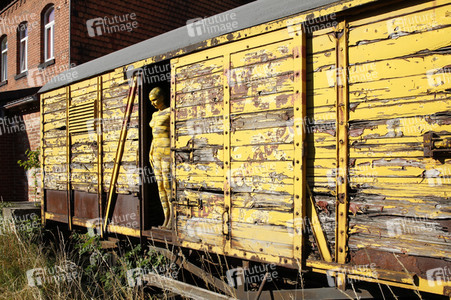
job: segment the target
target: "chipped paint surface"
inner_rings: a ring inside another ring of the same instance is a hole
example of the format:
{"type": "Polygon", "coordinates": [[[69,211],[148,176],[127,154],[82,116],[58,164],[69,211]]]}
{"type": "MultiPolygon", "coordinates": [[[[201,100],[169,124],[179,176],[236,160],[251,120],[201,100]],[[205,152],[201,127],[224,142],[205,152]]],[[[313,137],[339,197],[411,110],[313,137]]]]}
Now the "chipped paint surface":
{"type": "MultiPolygon", "coordinates": [[[[348,256],[339,258],[352,263],[367,263],[364,252],[378,251],[372,258],[383,271],[384,278],[398,286],[414,288],[409,281],[395,272],[402,271],[392,258],[394,252],[404,262],[413,264],[407,268],[419,276],[419,290],[443,294],[445,287],[430,287],[425,276],[430,261],[436,266],[451,256],[450,233],[451,158],[447,156],[425,156],[424,134],[432,132],[445,141],[451,136],[451,86],[449,26],[451,22],[449,1],[438,0],[387,10],[383,12],[372,11],[347,18],[348,38],[342,43],[349,52],[346,73],[341,68],[344,63],[338,61],[337,40],[341,35],[336,27],[314,30],[307,38],[305,53],[306,67],[306,116],[300,121],[293,109],[297,102],[294,91],[299,85],[295,72],[295,51],[297,44],[286,28],[287,20],[279,20],[195,45],[192,49],[207,49],[173,59],[174,133],[174,176],[177,237],[183,246],[242,258],[295,266],[294,233],[302,230],[296,220],[296,161],[299,155],[295,147],[301,129],[305,131],[306,178],[329,249],[336,247],[337,204],[341,191],[348,191],[349,206],[345,209],[349,221],[348,256]],[[344,128],[342,111],[337,115],[337,88],[345,82],[348,86],[348,163],[344,168],[337,160],[337,153],[346,147],[336,147],[344,128]]],[[[98,179],[96,164],[98,144],[87,132],[72,136],[70,164],[66,160],[66,99],[65,88],[42,94],[44,185],[47,190],[66,191],[69,166],[71,189],[97,193],[98,179]]],[[[116,71],[102,76],[103,116],[111,121],[112,128],[120,128],[128,87],[120,67],[116,71]]],[[[133,111],[117,188],[120,193],[138,192],[138,176],[125,176],[134,170],[138,161],[138,106],[133,111]]],[[[120,129],[103,132],[103,175],[101,184],[104,190],[108,189],[120,129]]],[[[96,80],[86,80],[71,87],[72,103],[83,104],[96,98],[96,80]]],[[[306,265],[323,270],[336,268],[321,261],[315,240],[310,233],[308,240],[310,250],[306,265]]],[[[160,57],[134,63],[135,68],[157,61],[160,57]]],[[[322,15],[335,9],[330,7],[314,11],[314,15],[322,15]]],[[[436,142],[436,149],[446,149],[448,143],[436,142]]],[[[305,13],[296,22],[306,19],[305,13]]]]}

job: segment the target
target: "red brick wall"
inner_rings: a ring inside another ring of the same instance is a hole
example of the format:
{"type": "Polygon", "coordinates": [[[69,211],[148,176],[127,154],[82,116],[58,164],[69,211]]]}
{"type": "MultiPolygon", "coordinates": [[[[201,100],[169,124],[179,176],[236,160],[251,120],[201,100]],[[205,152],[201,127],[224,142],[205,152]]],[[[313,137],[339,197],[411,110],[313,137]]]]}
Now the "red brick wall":
{"type": "Polygon", "coordinates": [[[0,16],[4,21],[0,26],[1,36],[6,34],[8,39],[8,71],[7,84],[0,87],[0,92],[29,88],[30,87],[42,86],[45,82],[51,78],[53,73],[58,73],[68,68],[69,64],[69,2],[65,0],[20,0],[13,5],[2,12],[0,16]],[[42,71],[37,70],[39,64],[43,63],[43,43],[42,39],[43,29],[41,21],[41,12],[51,4],[54,4],[55,10],[55,29],[54,48],[55,64],[49,66],[42,71]],[[28,20],[28,75],[19,79],[13,78],[18,74],[17,67],[18,56],[17,29],[18,25],[24,20],[28,20]]]}
{"type": "Polygon", "coordinates": [[[233,8],[253,1],[247,0],[179,0],[165,1],[149,0],[145,1],[141,0],[115,0],[107,1],[95,0],[91,1],[77,0],[73,0],[72,10],[71,35],[71,62],[78,64],[100,57],[109,53],[182,26],[186,25],[186,21],[194,18],[210,16],[233,8]],[[104,33],[93,37],[89,35],[86,22],[91,19],[98,18],[121,16],[132,13],[136,14],[137,28],[133,28],[131,32],[126,31],[109,33],[104,33]]]}

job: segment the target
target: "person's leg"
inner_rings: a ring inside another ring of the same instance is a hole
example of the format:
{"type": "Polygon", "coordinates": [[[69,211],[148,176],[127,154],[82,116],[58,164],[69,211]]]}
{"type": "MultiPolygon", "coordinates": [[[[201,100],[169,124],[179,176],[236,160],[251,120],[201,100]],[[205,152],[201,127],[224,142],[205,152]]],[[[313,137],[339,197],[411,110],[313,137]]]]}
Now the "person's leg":
{"type": "Polygon", "coordinates": [[[162,206],[165,219],[162,227],[166,227],[169,219],[169,203],[167,194],[166,194],[164,173],[166,173],[163,166],[164,156],[154,150],[153,157],[153,166],[158,188],[160,200],[162,206]]]}
{"type": "Polygon", "coordinates": [[[163,181],[163,188],[165,192],[166,198],[166,203],[164,204],[167,208],[168,210],[167,215],[165,212],[165,225],[168,229],[172,229],[172,224],[171,220],[172,216],[172,206],[170,200],[171,195],[170,170],[170,159],[169,155],[165,155],[162,159],[161,162],[161,166],[163,181]]]}

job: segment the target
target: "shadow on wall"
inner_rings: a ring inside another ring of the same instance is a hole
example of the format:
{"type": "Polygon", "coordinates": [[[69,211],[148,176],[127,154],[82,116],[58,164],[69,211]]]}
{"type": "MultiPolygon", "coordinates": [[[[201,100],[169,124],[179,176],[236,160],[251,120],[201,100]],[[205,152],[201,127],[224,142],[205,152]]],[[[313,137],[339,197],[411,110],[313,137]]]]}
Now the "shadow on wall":
{"type": "Polygon", "coordinates": [[[18,109],[7,110],[0,118],[0,200],[7,201],[35,201],[39,199],[41,185],[39,172],[37,172],[37,187],[35,187],[35,179],[33,175],[34,171],[32,170],[27,171],[18,164],[18,160],[25,161],[28,159],[25,153],[27,149],[36,150],[40,148],[40,117],[38,104],[34,104],[18,109]]]}

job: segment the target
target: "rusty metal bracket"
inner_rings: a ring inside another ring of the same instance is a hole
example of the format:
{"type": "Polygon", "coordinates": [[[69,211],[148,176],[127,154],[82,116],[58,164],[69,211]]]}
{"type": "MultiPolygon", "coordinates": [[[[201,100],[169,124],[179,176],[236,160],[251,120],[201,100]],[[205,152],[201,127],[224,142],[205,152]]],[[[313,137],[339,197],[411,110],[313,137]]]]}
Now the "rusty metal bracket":
{"type": "Polygon", "coordinates": [[[429,158],[434,157],[439,157],[447,156],[447,157],[451,156],[451,134],[447,134],[445,135],[437,133],[432,132],[428,132],[423,135],[424,152],[424,156],[429,158]]]}
{"type": "MultiPolygon", "coordinates": [[[[347,259],[348,249],[348,174],[349,148],[348,135],[349,103],[348,80],[348,30],[346,20],[338,24],[337,31],[343,33],[337,35],[336,46],[336,58],[337,70],[335,87],[337,100],[336,103],[336,128],[337,132],[336,139],[337,162],[336,185],[336,216],[335,239],[336,243],[335,248],[335,261],[340,264],[345,264],[347,259]]],[[[338,289],[345,290],[345,274],[340,274],[338,282],[338,289]]]]}

